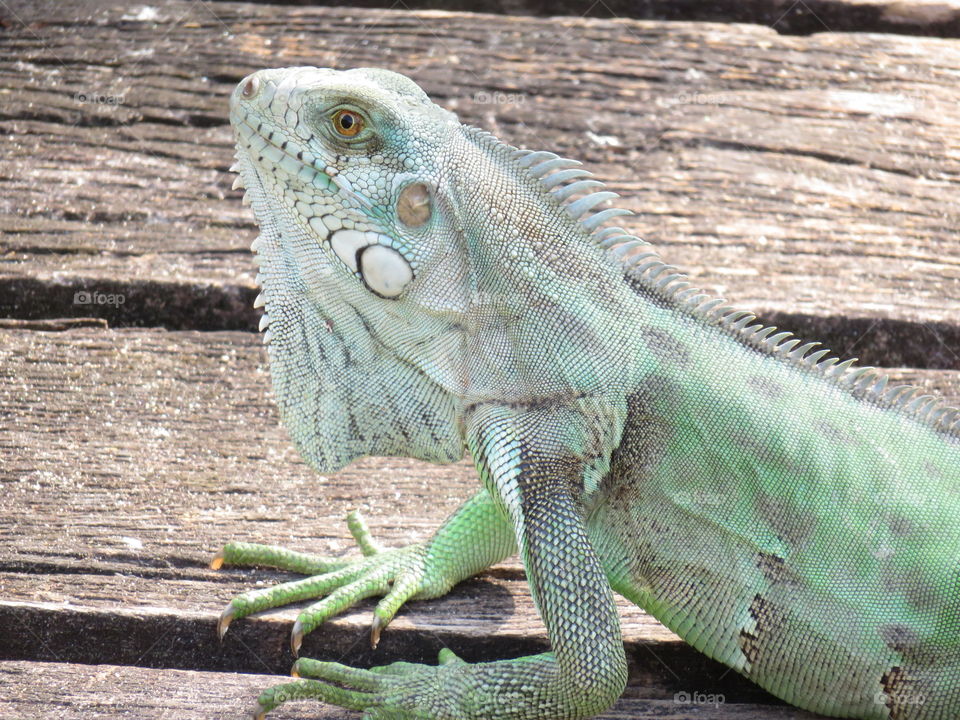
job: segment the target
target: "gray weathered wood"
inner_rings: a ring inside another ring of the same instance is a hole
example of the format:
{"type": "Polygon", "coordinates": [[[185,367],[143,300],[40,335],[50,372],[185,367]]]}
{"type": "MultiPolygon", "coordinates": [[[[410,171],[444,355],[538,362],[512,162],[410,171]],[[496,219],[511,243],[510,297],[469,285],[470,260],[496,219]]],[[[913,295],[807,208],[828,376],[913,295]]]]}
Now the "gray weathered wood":
{"type": "MultiPolygon", "coordinates": [[[[246,674],[159,670],[106,665],[94,666],[50,663],[0,662],[0,715],[7,720],[35,720],[40,717],[61,720],[114,720],[121,717],[134,717],[139,720],[246,720],[259,690],[285,680],[273,676],[246,674]],[[5,691],[12,687],[18,688],[14,695],[5,691]]],[[[726,697],[698,697],[702,704],[694,705],[671,699],[656,700],[625,697],[596,720],[621,720],[656,717],[660,720],[816,720],[817,716],[790,708],[730,703],[726,697]]],[[[271,720],[355,720],[358,714],[313,702],[290,702],[269,715],[271,720]]]]}
{"type": "Polygon", "coordinates": [[[248,213],[229,189],[230,135],[225,119],[227,93],[245,73],[271,64],[382,65],[411,74],[442,104],[513,143],[551,149],[584,159],[639,214],[624,223],[660,247],[667,259],[688,270],[708,289],[844,352],[861,335],[856,350],[867,362],[960,367],[938,344],[960,345],[960,243],[956,243],[958,157],[950,149],[960,127],[960,48],[954,41],[841,33],[787,38],[766,27],[566,18],[490,17],[459,13],[310,8],[275,8],[227,3],[163,3],[143,20],[125,4],[73,2],[20,7],[28,28],[12,23],[0,62],[0,155],[2,159],[0,313],[27,319],[99,314],[113,323],[207,329],[252,327],[253,270],[245,250],[255,233],[248,213]],[[74,293],[83,290],[125,295],[121,306],[75,305],[74,293]]]}
{"type": "MultiPolygon", "coordinates": [[[[792,39],[758,27],[255,6],[232,3],[154,2],[155,15],[124,2],[7,2],[0,43],[0,354],[0,657],[27,660],[0,664],[0,717],[121,717],[236,717],[269,677],[148,670],[152,666],[281,673],[289,664],[290,608],[234,623],[223,645],[214,638],[215,616],[233,593],[290,576],[269,570],[207,570],[210,554],[226,539],[257,540],[336,554],[352,550],[341,517],[359,503],[385,545],[422,540],[477,484],[467,463],[440,468],[398,459],[365,460],[322,480],[302,464],[277,422],[259,338],[250,333],[104,329],[103,323],[211,330],[252,328],[253,267],[246,249],[256,230],[230,185],[226,95],[243,74],[264,66],[297,64],[384,65],[412,75],[441,103],[508,140],[584,158],[639,214],[626,223],[700,278],[704,287],[868,362],[955,370],[895,370],[896,379],[919,382],[960,405],[960,244],[956,243],[960,46],[941,40],[834,34],[792,39]],[[113,295],[116,305],[77,304],[81,290],[113,295]],[[90,667],[70,663],[133,664],[139,668],[90,667]]],[[[370,601],[307,637],[305,653],[365,665],[402,659],[432,662],[443,645],[474,661],[538,651],[546,645],[515,559],[437,601],[410,604],[392,624],[375,654],[366,648],[370,601]]],[[[608,717],[793,719],[812,716],[786,709],[737,705],[772,700],[732,672],[703,658],[639,610],[622,602],[634,700],[623,700],[608,717]],[[723,693],[729,705],[688,708],[670,701],[677,692],[723,693]]],[[[349,717],[313,704],[277,717],[349,717]]]]}
{"type": "MultiPolygon", "coordinates": [[[[224,540],[243,539],[303,547],[331,555],[353,550],[341,517],[360,503],[376,533],[389,546],[423,539],[477,485],[473,471],[464,463],[444,468],[398,459],[365,460],[322,480],[301,463],[278,424],[258,336],[236,332],[201,333],[83,328],[61,332],[0,331],[0,423],[0,442],[5,460],[0,470],[0,631],[8,658],[281,672],[293,661],[286,645],[294,611],[289,608],[235,623],[221,646],[214,636],[216,616],[230,597],[258,582],[273,583],[290,575],[267,570],[208,570],[205,563],[224,540]]],[[[432,661],[440,647],[449,646],[473,661],[542,650],[546,643],[515,560],[438,600],[411,604],[392,624],[375,654],[367,649],[370,602],[307,637],[304,653],[368,665],[398,659],[432,661]]],[[[624,631],[632,664],[632,693],[664,699],[678,692],[723,692],[732,702],[767,698],[759,690],[701,656],[634,607],[622,601],[624,631]]],[[[898,381],[918,382],[960,403],[960,373],[944,371],[896,371],[898,381]]]]}
{"type": "MultiPolygon", "coordinates": [[[[404,6],[410,9],[436,9],[528,15],[564,15],[606,18],[614,17],[644,19],[752,23],[769,26],[784,34],[807,34],[827,31],[884,32],[953,37],[960,35],[960,2],[956,0],[806,0],[659,0],[516,0],[406,0],[404,6]]],[[[353,0],[352,6],[390,8],[396,5],[389,0],[353,0]]],[[[285,0],[288,4],[305,5],[329,4],[316,0],[285,0]]],[[[269,5],[272,0],[253,0],[269,5]]]]}

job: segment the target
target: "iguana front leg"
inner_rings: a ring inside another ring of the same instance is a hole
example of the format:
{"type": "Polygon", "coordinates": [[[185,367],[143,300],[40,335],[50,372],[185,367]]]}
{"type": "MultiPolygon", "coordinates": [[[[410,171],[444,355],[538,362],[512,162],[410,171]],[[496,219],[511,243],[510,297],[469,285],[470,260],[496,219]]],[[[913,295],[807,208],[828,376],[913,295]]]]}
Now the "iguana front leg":
{"type": "Polygon", "coordinates": [[[476,718],[586,718],[605,710],[620,696],[626,684],[627,670],[618,613],[609,583],[588,538],[581,506],[589,444],[581,430],[588,424],[577,411],[552,406],[526,412],[493,406],[478,409],[471,418],[470,446],[484,482],[493,497],[500,501],[513,524],[533,599],[547,629],[552,652],[539,656],[492,664],[497,669],[484,691],[497,696],[504,681],[530,689],[476,718]]]}
{"type": "Polygon", "coordinates": [[[617,611],[609,584],[587,537],[579,499],[584,476],[583,454],[564,441],[566,412],[547,410],[520,412],[500,407],[487,407],[475,412],[470,424],[469,443],[487,489],[510,519],[527,573],[533,598],[546,626],[552,648],[551,653],[488,663],[468,664],[445,652],[438,667],[401,663],[371,670],[359,670],[334,663],[299,662],[294,671],[315,678],[277,686],[260,695],[261,712],[292,698],[314,698],[364,711],[364,718],[494,720],[572,719],[589,717],[609,706],[622,692],[626,682],[626,665],[617,611]]]}
{"type": "Polygon", "coordinates": [[[323,598],[300,612],[292,632],[291,643],[296,653],[304,635],[326,620],[368,597],[383,595],[374,612],[371,638],[376,646],[381,629],[387,625],[401,606],[409,599],[424,599],[442,596],[456,584],[516,552],[513,529],[486,490],[482,489],[446,520],[429,541],[398,549],[380,550],[371,540],[365,525],[356,516],[347,522],[365,557],[354,560],[327,558],[267,545],[228,543],[212,562],[216,569],[223,564],[268,566],[306,574],[307,578],[248,592],[234,598],[221,615],[218,629],[222,637],[232,620],[306,599],[323,598]]]}

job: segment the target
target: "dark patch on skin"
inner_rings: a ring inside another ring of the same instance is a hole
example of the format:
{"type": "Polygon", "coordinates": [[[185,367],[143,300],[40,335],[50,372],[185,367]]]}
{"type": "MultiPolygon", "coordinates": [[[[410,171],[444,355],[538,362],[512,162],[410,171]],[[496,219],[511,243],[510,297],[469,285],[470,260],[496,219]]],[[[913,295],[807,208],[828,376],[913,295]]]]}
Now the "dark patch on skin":
{"type": "Polygon", "coordinates": [[[748,457],[763,461],[767,465],[775,466],[795,476],[803,475],[803,469],[792,456],[788,455],[775,445],[767,446],[747,430],[733,430],[729,435],[730,441],[745,451],[748,457]]]}
{"type": "Polygon", "coordinates": [[[911,519],[905,516],[896,514],[889,514],[885,516],[885,521],[891,533],[897,537],[904,537],[913,534],[915,530],[915,524],[911,519]]]}
{"type": "Polygon", "coordinates": [[[758,394],[770,400],[781,400],[785,395],[784,388],[777,382],[766,377],[754,375],[747,379],[748,386],[758,394]]]}
{"type": "Polygon", "coordinates": [[[760,648],[759,643],[759,639],[757,635],[746,630],[741,630],[740,634],[739,643],[741,651],[749,664],[753,665],[759,657],[760,648]]]}
{"type": "Polygon", "coordinates": [[[627,397],[627,416],[620,444],[611,454],[610,469],[599,485],[602,492],[616,493],[618,507],[631,507],[641,484],[659,465],[674,432],[674,427],[657,408],[674,406],[680,391],[668,377],[657,375],[650,375],[641,382],[637,390],[627,397]]]}
{"type": "MultiPolygon", "coordinates": [[[[405,415],[397,408],[396,399],[392,392],[385,392],[382,395],[385,416],[393,418],[399,418],[399,421],[392,423],[391,428],[394,432],[390,440],[396,441],[396,432],[401,435],[409,447],[410,436],[409,432],[406,428],[405,415]]],[[[402,387],[398,385],[392,389],[401,397],[411,394],[408,387],[402,387]]]]}
{"type": "Polygon", "coordinates": [[[892,719],[896,714],[896,696],[900,687],[902,686],[904,674],[901,667],[895,666],[881,676],[881,684],[882,690],[885,696],[885,704],[889,711],[892,719]]]}
{"type": "Polygon", "coordinates": [[[879,626],[879,633],[887,647],[899,654],[910,668],[929,668],[941,666],[950,660],[951,655],[956,653],[951,648],[941,643],[924,641],[911,627],[901,623],[893,623],[879,626]]]}
{"type": "Polygon", "coordinates": [[[348,409],[347,412],[348,421],[347,425],[348,431],[348,437],[360,440],[364,440],[364,435],[360,429],[356,417],[353,412],[348,409]]]}
{"type": "Polygon", "coordinates": [[[814,533],[816,522],[816,517],[780,499],[761,492],[758,497],[757,506],[760,516],[769,524],[780,540],[786,543],[795,549],[803,547],[814,533]]]}
{"type": "Polygon", "coordinates": [[[740,630],[739,645],[745,657],[751,665],[757,662],[766,646],[771,648],[771,638],[775,638],[778,632],[784,625],[785,615],[782,610],[759,594],[756,594],[748,609],[749,614],[755,620],[755,626],[752,630],[744,629],[740,630]]]}
{"type": "Polygon", "coordinates": [[[470,415],[479,407],[493,403],[523,412],[533,412],[548,411],[558,408],[568,407],[589,396],[585,393],[574,391],[566,391],[550,395],[544,395],[526,400],[502,398],[493,400],[487,399],[465,405],[464,415],[470,415]]]}
{"type": "Polygon", "coordinates": [[[930,696],[920,682],[912,676],[901,666],[893,666],[881,676],[880,682],[886,706],[891,720],[906,720],[917,717],[918,707],[922,705],[930,696]]]}
{"type": "Polygon", "coordinates": [[[859,444],[858,439],[853,435],[844,429],[837,427],[828,421],[820,419],[815,422],[815,430],[825,437],[841,445],[848,446],[855,446],[859,444]]]}
{"type": "MultiPolygon", "coordinates": [[[[394,426],[397,430],[404,440],[405,446],[410,446],[412,437],[409,430],[407,428],[405,423],[401,421],[401,422],[394,423],[394,426]]],[[[397,414],[392,417],[397,417],[401,415],[397,414]]]]}
{"type": "Polygon", "coordinates": [[[880,570],[880,577],[884,588],[888,593],[901,595],[915,610],[940,612],[944,610],[942,597],[936,587],[925,581],[916,573],[886,562],[880,570]]]}
{"type": "Polygon", "coordinates": [[[620,442],[610,455],[609,469],[599,482],[597,491],[591,494],[587,510],[588,522],[593,523],[592,516],[597,512],[606,533],[614,532],[630,550],[622,562],[631,568],[630,573],[633,578],[647,577],[650,565],[655,563],[655,552],[645,559],[643,549],[637,546],[640,538],[656,537],[668,534],[670,530],[667,524],[654,517],[639,518],[640,509],[649,506],[649,479],[660,466],[675,432],[675,426],[666,418],[672,416],[658,409],[676,407],[680,390],[670,379],[659,375],[650,375],[640,382],[638,388],[626,398],[627,412],[620,442]]]}
{"type": "Polygon", "coordinates": [[[701,582],[697,580],[697,568],[671,567],[660,565],[648,565],[642,570],[643,576],[650,585],[656,589],[659,600],[677,609],[685,608],[703,597],[704,589],[701,582]]]}
{"type": "Polygon", "coordinates": [[[760,552],[758,554],[756,563],[763,575],[770,585],[791,585],[796,586],[801,584],[800,578],[788,567],[784,558],[772,553],[760,552]]]}
{"type": "Polygon", "coordinates": [[[436,445],[440,445],[443,441],[437,430],[441,425],[432,408],[424,407],[420,411],[420,424],[426,429],[430,436],[431,441],[436,445]]]}
{"type": "Polygon", "coordinates": [[[926,474],[932,478],[939,480],[947,480],[946,476],[942,469],[930,461],[926,461],[924,464],[924,470],[926,474]]]}
{"type": "MultiPolygon", "coordinates": [[[[592,364],[592,358],[596,356],[595,348],[602,348],[607,344],[604,339],[598,336],[597,329],[583,318],[558,306],[551,306],[547,311],[552,319],[552,324],[547,332],[552,332],[562,342],[573,342],[577,348],[582,348],[582,356],[588,367],[592,364]]],[[[564,358],[555,360],[555,362],[570,362],[564,358]]]]}
{"type": "Polygon", "coordinates": [[[655,327],[643,326],[637,330],[651,353],[666,364],[674,364],[681,367],[689,366],[691,360],[691,353],[688,347],[669,332],[655,327]]]}
{"type": "Polygon", "coordinates": [[[916,648],[919,642],[915,632],[905,625],[899,624],[889,624],[880,626],[879,631],[887,647],[902,655],[907,655],[913,652],[916,648]]]}
{"type": "Polygon", "coordinates": [[[636,499],[636,493],[630,485],[624,484],[620,484],[615,486],[611,494],[611,499],[615,506],[624,508],[631,507],[631,503],[636,499]]]}
{"type": "MultiPolygon", "coordinates": [[[[676,407],[682,396],[682,392],[677,384],[673,380],[666,376],[658,374],[650,374],[640,381],[636,390],[627,397],[627,429],[632,421],[643,423],[649,422],[651,418],[661,415],[668,416],[676,407]]],[[[625,430],[626,439],[633,439],[632,435],[627,434],[625,430]]]]}

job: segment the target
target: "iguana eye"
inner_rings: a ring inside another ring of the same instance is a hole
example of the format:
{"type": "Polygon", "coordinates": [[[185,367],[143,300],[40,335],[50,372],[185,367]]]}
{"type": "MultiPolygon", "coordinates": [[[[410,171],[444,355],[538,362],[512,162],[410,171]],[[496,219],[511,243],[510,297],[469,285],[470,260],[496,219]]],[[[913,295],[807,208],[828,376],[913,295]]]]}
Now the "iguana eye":
{"type": "Polygon", "coordinates": [[[336,132],[345,137],[352,137],[357,135],[364,126],[364,122],[361,115],[353,111],[345,109],[340,109],[333,115],[332,120],[333,125],[336,132]]]}

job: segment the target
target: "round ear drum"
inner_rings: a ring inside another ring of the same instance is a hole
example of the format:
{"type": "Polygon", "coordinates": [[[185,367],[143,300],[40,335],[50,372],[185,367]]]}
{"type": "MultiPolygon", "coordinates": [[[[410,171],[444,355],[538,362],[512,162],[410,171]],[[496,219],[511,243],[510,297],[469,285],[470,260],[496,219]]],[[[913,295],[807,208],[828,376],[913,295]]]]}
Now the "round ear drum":
{"type": "Polygon", "coordinates": [[[425,184],[420,182],[408,185],[400,192],[397,202],[397,215],[401,222],[410,227],[420,227],[430,219],[432,212],[432,203],[429,190],[425,184]]]}
{"type": "Polygon", "coordinates": [[[384,298],[396,298],[414,278],[412,267],[398,251],[384,245],[376,244],[365,247],[357,253],[357,261],[358,269],[364,282],[371,291],[384,298]]]}

